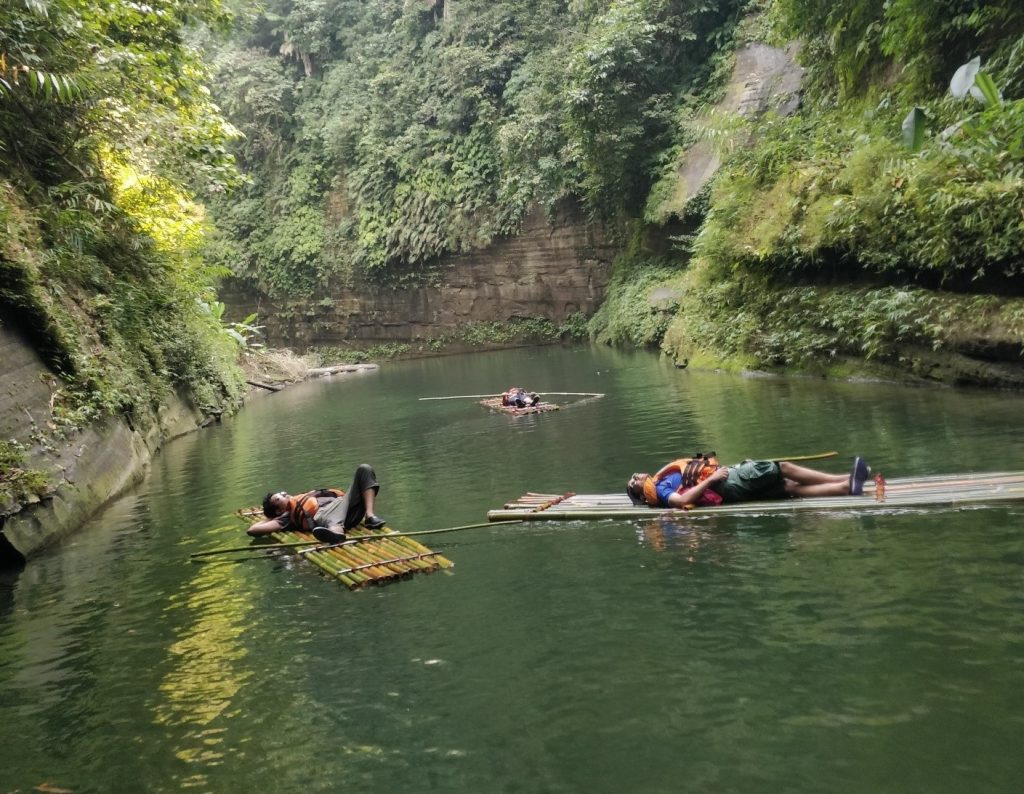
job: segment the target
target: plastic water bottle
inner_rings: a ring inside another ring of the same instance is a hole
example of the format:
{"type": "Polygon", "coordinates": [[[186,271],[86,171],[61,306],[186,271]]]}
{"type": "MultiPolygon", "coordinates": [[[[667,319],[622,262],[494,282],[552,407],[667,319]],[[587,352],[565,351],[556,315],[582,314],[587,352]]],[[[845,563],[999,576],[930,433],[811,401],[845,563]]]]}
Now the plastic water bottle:
{"type": "Polygon", "coordinates": [[[885,498],[886,482],[882,474],[879,473],[874,476],[875,490],[875,499],[879,502],[884,502],[885,498]]]}

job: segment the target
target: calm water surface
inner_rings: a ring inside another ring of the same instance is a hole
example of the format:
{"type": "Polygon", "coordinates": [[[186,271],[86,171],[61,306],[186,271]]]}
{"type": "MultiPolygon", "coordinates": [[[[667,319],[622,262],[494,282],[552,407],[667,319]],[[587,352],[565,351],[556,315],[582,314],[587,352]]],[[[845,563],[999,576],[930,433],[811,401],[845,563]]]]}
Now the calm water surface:
{"type": "Polygon", "coordinates": [[[682,453],[715,448],[726,461],[839,450],[822,468],[844,471],[857,453],[888,476],[1024,468],[1021,396],[786,379],[746,378],[676,370],[656,356],[599,349],[547,348],[389,364],[376,373],[303,385],[254,401],[236,418],[168,445],[144,483],[69,540],[0,582],[0,792],[26,792],[44,783],[76,791],[657,792],[997,792],[1022,790],[1024,771],[1024,507],[887,513],[584,522],[477,529],[428,539],[457,563],[453,570],[353,593],[289,558],[190,563],[189,552],[244,544],[243,524],[231,514],[271,490],[347,484],[356,463],[373,462],[383,485],[378,511],[397,529],[418,530],[473,523],[524,491],[618,492],[633,470],[652,470],[682,453]],[[602,391],[606,397],[535,417],[491,415],[472,400],[418,401],[423,396],[493,393],[513,382],[544,391],[602,391]]]}

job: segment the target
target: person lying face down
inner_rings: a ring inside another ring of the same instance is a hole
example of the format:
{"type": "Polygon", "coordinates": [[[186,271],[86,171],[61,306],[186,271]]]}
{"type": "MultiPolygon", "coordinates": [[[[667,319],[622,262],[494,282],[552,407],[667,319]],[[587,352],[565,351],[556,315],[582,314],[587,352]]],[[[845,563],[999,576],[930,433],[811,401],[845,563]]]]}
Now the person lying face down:
{"type": "Polygon", "coordinates": [[[701,455],[671,462],[653,475],[642,472],[634,473],[627,482],[627,494],[634,505],[644,504],[654,507],[682,508],[794,497],[810,497],[862,495],[864,483],[871,469],[861,457],[856,457],[849,474],[832,474],[797,465],[788,461],[747,460],[737,466],[727,467],[719,465],[716,455],[707,456],[701,455]]]}
{"type": "Polygon", "coordinates": [[[362,522],[367,528],[378,528],[385,525],[385,521],[374,514],[374,503],[380,487],[373,469],[369,464],[361,464],[356,470],[348,492],[337,489],[316,489],[297,496],[291,496],[286,492],[268,493],[263,500],[263,509],[266,520],[255,523],[246,530],[250,536],[259,536],[282,531],[310,531],[318,540],[328,543],[341,542],[346,539],[346,531],[362,522]]]}

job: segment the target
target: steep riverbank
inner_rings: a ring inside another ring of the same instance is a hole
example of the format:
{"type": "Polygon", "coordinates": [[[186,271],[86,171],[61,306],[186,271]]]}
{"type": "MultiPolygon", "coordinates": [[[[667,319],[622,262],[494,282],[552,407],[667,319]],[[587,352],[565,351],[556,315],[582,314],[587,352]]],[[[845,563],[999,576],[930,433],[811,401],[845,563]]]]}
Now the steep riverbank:
{"type": "MultiPolygon", "coordinates": [[[[19,564],[35,553],[69,535],[110,502],[139,482],[153,459],[169,441],[220,420],[221,415],[199,409],[180,393],[171,394],[150,416],[108,417],[81,428],[58,432],[54,417],[54,386],[57,378],[30,344],[19,334],[0,324],[0,375],[5,387],[0,393],[0,437],[22,453],[24,464],[13,473],[33,472],[40,489],[17,494],[0,504],[0,565],[19,564]]],[[[374,371],[376,364],[317,366],[317,362],[284,352],[250,357],[243,366],[250,384],[244,402],[271,394],[293,383],[317,377],[341,376],[374,371]]]]}
{"type": "Polygon", "coordinates": [[[0,376],[6,388],[0,393],[0,436],[25,452],[25,467],[45,476],[46,485],[42,492],[26,494],[24,501],[12,500],[0,506],[4,513],[0,540],[0,562],[18,562],[73,531],[105,504],[140,480],[150,460],[167,441],[198,428],[209,418],[177,393],[163,403],[153,415],[134,422],[122,417],[109,417],[80,429],[58,432],[53,416],[55,376],[33,348],[18,334],[0,324],[0,376]]]}

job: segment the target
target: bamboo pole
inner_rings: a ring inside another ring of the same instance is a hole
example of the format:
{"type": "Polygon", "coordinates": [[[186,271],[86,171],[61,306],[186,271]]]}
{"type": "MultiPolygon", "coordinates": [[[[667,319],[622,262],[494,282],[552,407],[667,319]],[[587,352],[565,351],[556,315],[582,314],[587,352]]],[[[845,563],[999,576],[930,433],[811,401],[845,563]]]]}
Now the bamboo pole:
{"type": "Polygon", "coordinates": [[[343,581],[342,572],[346,571],[349,578],[353,580],[357,586],[369,583],[375,578],[369,571],[347,571],[347,568],[351,566],[354,559],[339,553],[335,555],[328,553],[317,552],[307,558],[325,572],[343,581]]]}
{"type": "Polygon", "coordinates": [[[356,572],[342,573],[350,563],[339,560],[320,560],[316,558],[307,558],[323,572],[341,582],[351,589],[361,587],[372,582],[372,578],[362,572],[356,572]]]}
{"type": "Polygon", "coordinates": [[[836,451],[830,451],[821,453],[808,455],[784,457],[771,457],[759,458],[759,460],[778,461],[783,461],[787,462],[800,461],[816,460],[834,457],[840,454],[836,451]]]}
{"type": "Polygon", "coordinates": [[[191,553],[189,558],[196,558],[210,556],[239,551],[255,551],[253,550],[265,551],[297,547],[310,545],[311,541],[305,540],[304,541],[276,543],[263,545],[248,545],[215,550],[191,553]]]}
{"type": "MultiPolygon", "coordinates": [[[[377,535],[352,535],[343,543],[351,543],[386,538],[409,537],[467,530],[476,528],[491,527],[502,524],[523,523],[520,519],[485,522],[439,529],[408,532],[396,532],[377,535]]],[[[304,540],[293,542],[281,542],[263,545],[248,545],[208,551],[194,552],[189,555],[191,559],[242,551],[268,551],[305,546],[316,545],[316,541],[304,540]]],[[[322,550],[323,546],[299,553],[306,553],[322,550]]]]}
{"type": "Polygon", "coordinates": [[[491,527],[502,524],[522,523],[521,519],[511,519],[507,520],[486,522],[460,526],[430,530],[407,532],[401,532],[389,533],[385,535],[365,535],[351,536],[350,539],[363,540],[385,537],[389,538],[406,537],[444,533],[486,527],[491,527]]]}
{"type": "Polygon", "coordinates": [[[433,397],[422,397],[418,399],[421,401],[441,400],[460,399],[480,399],[501,397],[503,393],[498,393],[496,394],[461,395],[433,397]]]}
{"type": "MultiPolygon", "coordinates": [[[[407,540],[403,543],[401,538],[397,541],[389,541],[383,538],[378,547],[381,551],[398,556],[413,554],[417,555],[430,552],[431,550],[412,540],[407,540]]],[[[424,572],[428,572],[440,566],[440,561],[430,562],[420,558],[411,560],[407,564],[414,569],[424,572]]]]}
{"type": "Polygon", "coordinates": [[[356,540],[347,540],[330,544],[321,544],[308,549],[300,549],[298,553],[299,555],[303,555],[319,551],[325,551],[353,544],[359,542],[356,540]]]}
{"type": "MultiPolygon", "coordinates": [[[[357,572],[363,568],[373,567],[373,564],[368,564],[354,567],[343,571],[341,573],[357,572]]],[[[435,551],[424,554],[414,555],[415,558],[418,558],[434,556],[441,554],[441,551],[435,551]]],[[[383,561],[386,563],[402,562],[409,559],[412,559],[413,557],[407,558],[398,558],[398,559],[383,561]]]]}
{"type": "Polygon", "coordinates": [[[536,393],[544,396],[548,395],[561,396],[580,396],[599,397],[603,397],[605,393],[590,393],[568,392],[560,392],[538,391],[536,393]]]}

